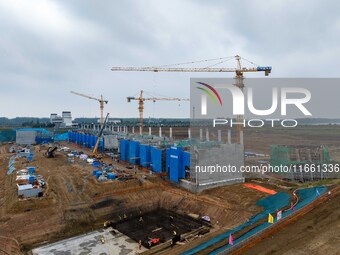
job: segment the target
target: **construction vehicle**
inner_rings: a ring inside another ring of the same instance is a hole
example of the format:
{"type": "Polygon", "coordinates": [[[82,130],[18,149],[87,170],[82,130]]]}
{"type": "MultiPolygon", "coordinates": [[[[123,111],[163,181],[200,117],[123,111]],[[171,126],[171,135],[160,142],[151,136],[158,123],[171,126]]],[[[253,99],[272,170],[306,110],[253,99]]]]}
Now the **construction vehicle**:
{"type": "MultiPolygon", "coordinates": [[[[271,73],[272,67],[268,66],[260,66],[244,58],[242,58],[238,55],[235,56],[227,57],[223,58],[209,59],[205,60],[195,61],[170,65],[165,65],[161,67],[112,67],[111,70],[114,71],[140,71],[163,72],[233,72],[236,74],[235,77],[236,83],[234,85],[243,90],[244,86],[243,82],[244,76],[243,78],[243,73],[252,72],[264,72],[265,76],[267,76],[271,73]],[[201,63],[205,63],[209,61],[220,61],[216,64],[207,67],[201,68],[190,68],[172,67],[168,66],[177,66],[187,64],[201,63]],[[232,59],[235,59],[237,63],[237,68],[222,68],[212,67],[226,62],[232,59]],[[255,66],[250,68],[241,66],[241,60],[244,60],[255,66]]],[[[241,143],[240,134],[243,128],[243,125],[237,125],[237,143],[241,143]]],[[[237,115],[237,122],[242,122],[243,118],[243,115],[237,115]]]]}
{"type": "Polygon", "coordinates": [[[100,123],[101,127],[103,126],[104,122],[103,111],[104,113],[104,103],[107,104],[108,102],[108,100],[104,100],[102,94],[100,98],[100,99],[93,97],[80,93],[72,91],[69,91],[72,93],[76,95],[77,95],[91,99],[98,101],[100,104],[100,112],[101,110],[100,117],[100,123]]]}
{"type": "Polygon", "coordinates": [[[46,155],[47,158],[52,158],[54,157],[54,153],[57,149],[59,147],[55,146],[50,146],[47,150],[45,155],[46,155]]]}
{"type": "Polygon", "coordinates": [[[144,100],[145,101],[152,101],[154,102],[162,100],[167,101],[190,101],[190,99],[178,98],[159,98],[155,97],[145,98],[143,96],[143,90],[141,90],[140,95],[139,97],[127,97],[127,101],[130,102],[132,101],[130,100],[137,100],[139,104],[138,111],[139,109],[140,119],[140,125],[139,123],[140,134],[142,134],[143,122],[144,100]]]}
{"type": "Polygon", "coordinates": [[[104,128],[109,116],[109,113],[107,113],[106,117],[100,131],[94,148],[93,149],[92,154],[91,152],[91,157],[96,157],[94,158],[101,159],[102,157],[102,155],[98,154],[98,148],[103,132],[104,128]]]}

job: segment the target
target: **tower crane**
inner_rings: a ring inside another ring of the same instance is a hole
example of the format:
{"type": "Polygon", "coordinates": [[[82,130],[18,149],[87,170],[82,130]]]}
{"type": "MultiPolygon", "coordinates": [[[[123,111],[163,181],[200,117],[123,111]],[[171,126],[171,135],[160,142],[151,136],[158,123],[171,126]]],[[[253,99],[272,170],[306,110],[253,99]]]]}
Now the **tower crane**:
{"type": "Polygon", "coordinates": [[[90,96],[80,93],[72,91],[69,91],[73,94],[87,98],[98,101],[100,104],[100,112],[101,110],[100,118],[100,124],[102,128],[104,121],[103,110],[104,112],[104,103],[107,104],[108,102],[108,100],[104,100],[102,94],[101,97],[99,99],[94,97],[90,96]]]}
{"type": "MultiPolygon", "coordinates": [[[[235,74],[236,86],[243,90],[244,86],[243,82],[244,76],[243,78],[243,73],[254,72],[264,72],[265,76],[267,76],[271,73],[272,67],[270,66],[260,66],[256,65],[255,67],[243,67],[241,64],[241,59],[246,61],[254,65],[254,63],[243,58],[238,55],[226,58],[210,59],[213,60],[223,60],[216,64],[221,64],[232,59],[236,59],[237,67],[235,68],[222,68],[216,67],[192,68],[172,67],[168,67],[169,65],[164,66],[160,67],[112,67],[111,70],[114,71],[140,71],[163,72],[234,72],[235,74]]],[[[241,142],[240,138],[240,134],[243,127],[242,125],[237,125],[237,143],[241,142]]],[[[203,60],[201,61],[192,62],[186,63],[181,64],[188,64],[202,62],[211,61],[209,60],[203,60]]],[[[243,115],[238,115],[237,118],[238,121],[242,122],[243,118],[243,115]]],[[[182,65],[180,64],[174,64],[177,65],[182,65]]]]}
{"type": "Polygon", "coordinates": [[[144,100],[145,101],[154,101],[152,102],[164,100],[165,101],[188,101],[191,99],[177,98],[161,98],[151,97],[147,98],[143,97],[143,90],[141,90],[140,95],[139,97],[127,97],[127,101],[130,102],[132,101],[130,100],[137,100],[139,104],[138,111],[139,109],[140,121],[139,127],[140,131],[140,134],[142,134],[143,122],[144,100]]]}

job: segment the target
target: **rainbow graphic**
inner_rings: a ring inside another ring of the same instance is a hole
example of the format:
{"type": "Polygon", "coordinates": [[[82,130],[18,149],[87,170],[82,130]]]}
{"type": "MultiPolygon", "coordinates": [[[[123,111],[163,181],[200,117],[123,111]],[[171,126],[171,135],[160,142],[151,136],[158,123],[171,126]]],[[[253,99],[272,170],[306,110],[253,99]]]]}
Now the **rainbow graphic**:
{"type": "Polygon", "coordinates": [[[197,87],[196,88],[201,90],[205,92],[205,93],[209,95],[215,105],[217,103],[216,96],[218,100],[221,106],[222,106],[222,102],[221,98],[219,94],[215,89],[215,88],[208,84],[201,82],[197,82],[197,83],[206,87],[207,88],[197,87]]]}

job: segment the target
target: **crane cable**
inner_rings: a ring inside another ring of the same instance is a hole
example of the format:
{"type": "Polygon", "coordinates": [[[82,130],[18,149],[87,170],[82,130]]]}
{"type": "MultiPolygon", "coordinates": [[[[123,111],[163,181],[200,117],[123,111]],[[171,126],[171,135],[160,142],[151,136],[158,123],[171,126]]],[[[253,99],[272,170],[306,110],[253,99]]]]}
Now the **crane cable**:
{"type": "Polygon", "coordinates": [[[212,61],[223,60],[227,61],[232,59],[235,57],[233,56],[229,57],[225,57],[209,59],[202,60],[196,61],[185,62],[173,64],[169,64],[157,66],[158,67],[165,67],[176,66],[190,64],[200,63],[212,61]]]}

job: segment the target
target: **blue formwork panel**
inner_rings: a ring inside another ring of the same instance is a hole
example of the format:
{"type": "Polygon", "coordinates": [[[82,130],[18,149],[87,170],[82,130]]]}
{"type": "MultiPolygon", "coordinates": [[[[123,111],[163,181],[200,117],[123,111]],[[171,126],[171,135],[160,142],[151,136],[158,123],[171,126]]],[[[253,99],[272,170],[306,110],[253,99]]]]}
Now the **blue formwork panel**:
{"type": "Polygon", "coordinates": [[[87,147],[90,148],[91,146],[91,135],[88,135],[87,138],[87,147]]]}
{"type": "Polygon", "coordinates": [[[150,167],[151,161],[151,146],[149,145],[145,145],[141,144],[139,148],[140,152],[140,165],[143,167],[150,167]]]}
{"type": "Polygon", "coordinates": [[[100,138],[99,145],[98,144],[98,149],[99,151],[103,151],[104,143],[104,142],[103,138],[100,138]]]}
{"type": "Polygon", "coordinates": [[[80,144],[80,133],[76,133],[76,143],[79,144],[80,144]]]}
{"type": "Polygon", "coordinates": [[[170,146],[170,180],[176,182],[178,182],[179,178],[184,178],[181,170],[182,168],[182,153],[183,151],[181,147],[170,146]]]}
{"type": "Polygon", "coordinates": [[[151,147],[151,163],[152,171],[157,172],[162,172],[162,167],[163,151],[162,149],[155,147],[151,147]]]}
{"type": "Polygon", "coordinates": [[[79,144],[82,145],[83,145],[83,144],[84,138],[83,140],[84,136],[83,134],[79,134],[79,144]]]}
{"type": "Polygon", "coordinates": [[[97,138],[96,136],[92,136],[91,139],[91,148],[95,146],[97,138]]]}
{"type": "Polygon", "coordinates": [[[184,151],[182,154],[182,162],[180,174],[179,173],[180,178],[185,178],[186,168],[189,169],[190,167],[190,152],[184,151]]]}
{"type": "Polygon", "coordinates": [[[83,146],[87,147],[88,143],[88,135],[86,134],[85,133],[84,138],[83,146]]]}
{"type": "Polygon", "coordinates": [[[120,159],[124,161],[128,160],[129,144],[129,142],[131,141],[127,140],[122,139],[120,142],[120,159]]]}
{"type": "Polygon", "coordinates": [[[91,148],[92,148],[92,141],[93,137],[91,134],[89,138],[89,143],[88,147],[91,148]]]}
{"type": "Polygon", "coordinates": [[[128,155],[129,163],[132,164],[138,164],[140,162],[140,158],[139,151],[140,143],[137,141],[130,141],[129,148],[129,157],[128,155]]]}
{"type": "Polygon", "coordinates": [[[167,148],[166,151],[166,157],[165,170],[168,174],[170,170],[170,148],[167,148]]]}

